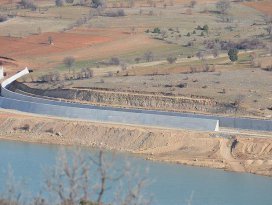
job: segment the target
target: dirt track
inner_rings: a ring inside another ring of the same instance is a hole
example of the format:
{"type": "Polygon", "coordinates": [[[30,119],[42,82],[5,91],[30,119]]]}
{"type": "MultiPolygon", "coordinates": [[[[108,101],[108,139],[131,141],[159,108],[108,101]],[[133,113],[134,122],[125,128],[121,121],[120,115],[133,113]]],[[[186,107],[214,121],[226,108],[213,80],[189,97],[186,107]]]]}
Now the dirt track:
{"type": "Polygon", "coordinates": [[[248,172],[265,175],[272,176],[272,138],[254,138],[245,136],[231,135],[229,139],[220,137],[219,133],[203,133],[185,131],[167,130],[152,128],[125,126],[67,120],[37,117],[15,113],[11,113],[0,111],[0,123],[1,129],[0,134],[0,138],[5,139],[39,143],[74,145],[85,146],[131,153],[139,154],[148,159],[199,166],[209,167],[242,172],[248,172]],[[237,138],[237,143],[233,147],[233,139],[237,138]]]}

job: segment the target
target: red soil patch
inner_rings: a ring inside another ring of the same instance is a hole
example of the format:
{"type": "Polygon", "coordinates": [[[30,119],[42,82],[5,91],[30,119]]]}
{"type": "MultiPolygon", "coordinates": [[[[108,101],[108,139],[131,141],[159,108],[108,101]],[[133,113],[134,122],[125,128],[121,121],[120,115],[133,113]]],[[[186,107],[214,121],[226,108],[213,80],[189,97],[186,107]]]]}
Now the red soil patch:
{"type": "Polygon", "coordinates": [[[29,36],[25,38],[18,38],[0,37],[0,42],[1,48],[0,55],[6,56],[14,58],[23,56],[27,56],[29,57],[33,56],[37,56],[55,53],[62,52],[79,48],[91,46],[96,44],[110,41],[111,39],[107,37],[101,37],[90,35],[81,34],[65,33],[44,33],[40,35],[29,36]],[[53,40],[53,44],[49,46],[48,39],[49,36],[51,36],[53,40]]]}
{"type": "Polygon", "coordinates": [[[272,15],[272,1],[270,0],[270,1],[254,2],[245,2],[244,5],[251,7],[263,13],[270,15],[272,15]]]}

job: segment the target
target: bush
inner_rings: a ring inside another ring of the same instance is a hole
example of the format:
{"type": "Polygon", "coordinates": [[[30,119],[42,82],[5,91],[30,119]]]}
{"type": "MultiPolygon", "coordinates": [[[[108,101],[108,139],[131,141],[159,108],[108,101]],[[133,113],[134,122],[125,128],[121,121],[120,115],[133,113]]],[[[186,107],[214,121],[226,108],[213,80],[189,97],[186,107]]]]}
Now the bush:
{"type": "Polygon", "coordinates": [[[176,62],[177,58],[172,56],[169,56],[167,59],[168,63],[172,64],[176,62]]]}
{"type": "Polygon", "coordinates": [[[265,68],[263,70],[272,72],[272,65],[268,66],[265,68]]]}
{"type": "Polygon", "coordinates": [[[22,126],[21,129],[25,131],[30,131],[30,125],[28,124],[26,124],[22,126]]]}
{"type": "Polygon", "coordinates": [[[66,67],[69,67],[69,69],[73,66],[75,62],[75,58],[71,56],[67,57],[66,56],[63,60],[63,64],[64,63],[66,67]]]}
{"type": "Polygon", "coordinates": [[[104,2],[103,0],[91,0],[91,6],[92,8],[96,8],[103,7],[105,3],[104,2]]]}
{"type": "Polygon", "coordinates": [[[8,19],[7,16],[1,15],[0,15],[0,22],[8,21],[6,20],[8,19]]]}
{"type": "Polygon", "coordinates": [[[106,12],[106,16],[111,17],[116,17],[125,16],[125,13],[123,9],[117,9],[119,10],[111,11],[106,12]]]}
{"type": "Polygon", "coordinates": [[[64,4],[63,0],[55,0],[55,5],[58,7],[64,6],[62,5],[64,4]]]}
{"type": "Polygon", "coordinates": [[[30,9],[34,11],[34,10],[38,9],[37,8],[33,1],[29,0],[21,0],[19,3],[22,7],[26,9],[30,9]]]}
{"type": "Polygon", "coordinates": [[[139,57],[137,57],[134,59],[136,63],[139,63],[141,60],[141,58],[139,57]]]}
{"type": "Polygon", "coordinates": [[[158,33],[158,34],[162,32],[160,30],[157,26],[156,29],[155,27],[152,33],[158,33]]]}
{"type": "Polygon", "coordinates": [[[228,52],[229,59],[233,62],[237,61],[238,59],[238,50],[234,48],[235,49],[230,49],[228,52]]]}
{"type": "Polygon", "coordinates": [[[119,58],[115,57],[113,57],[109,60],[109,64],[112,65],[120,65],[120,61],[119,58]]]}
{"type": "Polygon", "coordinates": [[[178,83],[180,84],[176,85],[176,87],[182,88],[186,88],[187,87],[187,83],[178,83]]]}
{"type": "Polygon", "coordinates": [[[154,59],[154,54],[150,51],[149,51],[145,53],[143,57],[147,62],[153,61],[154,59]]]}
{"type": "Polygon", "coordinates": [[[208,32],[209,28],[208,25],[204,25],[203,28],[204,31],[207,32],[208,32]]]}
{"type": "Polygon", "coordinates": [[[199,24],[196,29],[198,30],[202,30],[202,28],[199,24]]]}

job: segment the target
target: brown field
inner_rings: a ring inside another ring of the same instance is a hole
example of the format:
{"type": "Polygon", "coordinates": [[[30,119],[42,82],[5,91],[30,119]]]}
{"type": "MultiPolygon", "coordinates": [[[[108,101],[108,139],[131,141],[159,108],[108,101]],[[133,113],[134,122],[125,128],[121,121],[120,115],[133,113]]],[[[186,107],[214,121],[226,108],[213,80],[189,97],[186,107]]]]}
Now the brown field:
{"type": "Polygon", "coordinates": [[[268,15],[272,15],[272,1],[270,0],[266,1],[256,2],[246,2],[244,3],[245,5],[253,8],[259,11],[268,15]]]}
{"type": "Polygon", "coordinates": [[[44,33],[40,35],[34,35],[24,38],[18,38],[0,37],[0,43],[4,51],[0,52],[0,55],[4,55],[12,57],[29,56],[29,55],[34,56],[44,55],[49,53],[53,53],[64,52],[62,51],[91,46],[100,43],[107,42],[111,40],[110,38],[91,35],[78,34],[68,33],[44,33]],[[51,36],[53,40],[53,44],[51,46],[48,42],[48,37],[51,36]]]}
{"type": "Polygon", "coordinates": [[[53,66],[62,61],[65,56],[73,56],[77,59],[95,59],[120,54],[146,48],[147,47],[153,47],[163,45],[159,41],[152,39],[145,35],[141,34],[137,34],[131,35],[129,30],[111,29],[94,29],[82,28],[80,29],[75,29],[69,32],[53,33],[43,33],[39,35],[32,35],[24,38],[0,37],[0,42],[2,49],[0,52],[0,56],[10,57],[8,58],[16,59],[19,66],[27,65],[31,67],[42,68],[49,65],[53,66]],[[49,35],[53,40],[53,45],[49,45],[48,40],[49,35]]]}

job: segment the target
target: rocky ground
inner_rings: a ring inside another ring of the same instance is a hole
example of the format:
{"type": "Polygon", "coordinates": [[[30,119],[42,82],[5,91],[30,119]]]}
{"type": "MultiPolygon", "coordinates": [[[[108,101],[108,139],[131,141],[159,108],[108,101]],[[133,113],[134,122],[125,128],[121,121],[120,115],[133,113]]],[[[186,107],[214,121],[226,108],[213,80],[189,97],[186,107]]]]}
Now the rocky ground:
{"type": "Polygon", "coordinates": [[[269,133],[261,138],[250,136],[246,134],[233,135],[220,133],[196,132],[181,130],[167,130],[163,129],[96,123],[81,121],[77,121],[44,117],[0,111],[0,138],[5,139],[39,143],[59,144],[85,146],[92,148],[98,148],[123,152],[127,152],[141,155],[147,159],[175,163],[223,169],[231,171],[248,172],[263,175],[272,176],[272,139],[269,133]]]}

